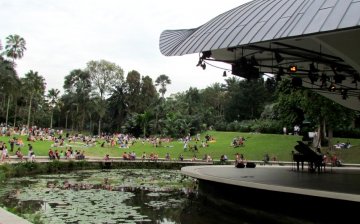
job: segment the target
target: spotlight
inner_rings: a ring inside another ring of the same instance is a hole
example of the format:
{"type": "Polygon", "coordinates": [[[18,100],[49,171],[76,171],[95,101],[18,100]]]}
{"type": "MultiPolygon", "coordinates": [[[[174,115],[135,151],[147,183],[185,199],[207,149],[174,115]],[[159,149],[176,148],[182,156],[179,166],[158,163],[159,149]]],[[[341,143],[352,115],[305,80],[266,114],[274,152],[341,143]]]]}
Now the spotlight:
{"type": "Polygon", "coordinates": [[[336,90],[336,85],[333,83],[331,83],[328,89],[330,92],[335,92],[336,90]]]}
{"type": "Polygon", "coordinates": [[[198,64],[195,66],[200,66],[201,65],[203,60],[200,58],[199,59],[198,64]]]}
{"type": "Polygon", "coordinates": [[[223,77],[227,77],[227,74],[225,70],[223,73],[223,77]]]}
{"type": "Polygon", "coordinates": [[[320,88],[326,87],[327,86],[327,82],[329,78],[328,79],[327,75],[324,73],[323,72],[320,78],[321,84],[320,88]]]}
{"type": "Polygon", "coordinates": [[[346,89],[341,89],[342,100],[343,98],[345,101],[348,97],[348,90],[346,89]]]}
{"type": "Polygon", "coordinates": [[[310,80],[312,84],[313,84],[318,81],[318,74],[316,73],[314,73],[310,71],[309,70],[308,77],[310,80]]]}
{"type": "Polygon", "coordinates": [[[334,74],[333,79],[335,83],[342,83],[343,80],[345,80],[345,76],[337,73],[338,68],[336,67],[334,66],[336,65],[332,65],[331,68],[334,74]]]}
{"type": "Polygon", "coordinates": [[[275,50],[275,58],[278,64],[282,62],[284,59],[277,50],[276,52],[275,50]]]}
{"type": "Polygon", "coordinates": [[[290,65],[288,69],[289,72],[293,73],[297,72],[297,66],[295,65],[290,65]]]}
{"type": "Polygon", "coordinates": [[[315,81],[316,83],[318,80],[318,76],[319,78],[317,71],[318,73],[318,69],[315,67],[314,63],[311,63],[309,66],[309,70],[308,77],[313,85],[315,81]]]}
{"type": "Polygon", "coordinates": [[[243,57],[241,58],[233,64],[232,65],[232,74],[246,79],[248,80],[252,80],[260,78],[259,69],[250,64],[250,60],[249,62],[245,57],[243,57]]]}

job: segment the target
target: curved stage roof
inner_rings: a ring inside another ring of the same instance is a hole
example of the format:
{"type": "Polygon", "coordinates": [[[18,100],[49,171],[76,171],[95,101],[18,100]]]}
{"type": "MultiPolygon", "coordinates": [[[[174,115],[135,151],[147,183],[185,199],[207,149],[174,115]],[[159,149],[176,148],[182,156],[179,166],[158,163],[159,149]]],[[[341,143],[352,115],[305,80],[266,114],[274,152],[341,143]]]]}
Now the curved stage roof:
{"type": "Polygon", "coordinates": [[[199,64],[213,60],[232,64],[232,74],[247,78],[254,78],[259,77],[251,72],[254,67],[259,73],[266,73],[277,74],[286,78],[301,78],[303,86],[337,102],[346,107],[356,110],[360,110],[358,82],[360,82],[360,42],[360,0],[254,0],[221,14],[198,28],[181,30],[166,30],[161,33],[160,40],[160,50],[163,55],[170,56],[198,53],[203,53],[199,58],[199,64]],[[291,73],[288,69],[290,65],[297,65],[297,73],[291,73]]]}

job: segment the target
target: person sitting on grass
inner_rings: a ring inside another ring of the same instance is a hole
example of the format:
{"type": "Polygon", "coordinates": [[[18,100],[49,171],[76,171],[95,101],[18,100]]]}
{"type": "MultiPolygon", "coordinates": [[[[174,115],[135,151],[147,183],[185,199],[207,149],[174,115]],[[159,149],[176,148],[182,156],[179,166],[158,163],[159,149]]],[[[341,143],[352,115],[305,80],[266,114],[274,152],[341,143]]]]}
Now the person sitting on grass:
{"type": "Polygon", "coordinates": [[[145,160],[147,156],[145,152],[144,151],[142,155],[141,159],[142,157],[142,162],[145,161],[145,160]]]}
{"type": "Polygon", "coordinates": [[[172,159],[170,158],[170,154],[168,153],[166,153],[165,159],[168,160],[172,159]]]}
{"type": "Polygon", "coordinates": [[[54,160],[55,159],[55,155],[53,150],[50,148],[48,154],[50,160],[54,160]]]}
{"type": "Polygon", "coordinates": [[[207,155],[206,163],[207,162],[212,162],[212,159],[210,155],[207,155]]]}
{"type": "Polygon", "coordinates": [[[109,154],[106,154],[104,158],[105,161],[109,161],[110,159],[109,154]]]}
{"type": "Polygon", "coordinates": [[[265,163],[263,164],[268,164],[270,160],[269,154],[266,153],[264,156],[263,162],[265,163]]]}
{"type": "Polygon", "coordinates": [[[18,148],[15,154],[22,162],[23,160],[23,153],[22,155],[21,150],[22,149],[18,148]]]}

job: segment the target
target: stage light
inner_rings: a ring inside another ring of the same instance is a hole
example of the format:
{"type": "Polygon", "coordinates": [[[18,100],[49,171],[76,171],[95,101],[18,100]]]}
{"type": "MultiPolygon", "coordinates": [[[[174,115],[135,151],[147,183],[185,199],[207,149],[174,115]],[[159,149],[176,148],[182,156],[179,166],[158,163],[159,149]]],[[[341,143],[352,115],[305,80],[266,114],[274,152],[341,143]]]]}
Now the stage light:
{"type": "Polygon", "coordinates": [[[331,68],[334,74],[333,79],[335,83],[342,83],[342,81],[346,79],[344,75],[338,74],[338,68],[334,66],[336,65],[332,65],[331,68]]]}
{"type": "Polygon", "coordinates": [[[318,74],[316,73],[314,73],[310,71],[309,70],[308,77],[310,80],[312,84],[313,84],[318,81],[318,74]]]}
{"type": "Polygon", "coordinates": [[[308,76],[309,80],[310,78],[311,84],[313,84],[318,81],[318,77],[317,73],[314,74],[310,72],[309,71],[308,76]]]}
{"type": "Polygon", "coordinates": [[[320,88],[326,87],[327,86],[327,82],[329,78],[328,79],[327,75],[324,73],[323,72],[320,78],[321,84],[320,88]]]}
{"type": "Polygon", "coordinates": [[[335,92],[336,90],[336,85],[333,83],[331,83],[328,89],[330,92],[335,92]]]}
{"type": "Polygon", "coordinates": [[[252,80],[257,79],[260,77],[259,70],[258,68],[253,66],[245,57],[243,57],[241,58],[233,64],[232,65],[232,74],[246,79],[248,80],[252,80]]]}
{"type": "Polygon", "coordinates": [[[297,66],[295,65],[290,65],[288,69],[289,72],[293,73],[297,72],[297,66]]]}

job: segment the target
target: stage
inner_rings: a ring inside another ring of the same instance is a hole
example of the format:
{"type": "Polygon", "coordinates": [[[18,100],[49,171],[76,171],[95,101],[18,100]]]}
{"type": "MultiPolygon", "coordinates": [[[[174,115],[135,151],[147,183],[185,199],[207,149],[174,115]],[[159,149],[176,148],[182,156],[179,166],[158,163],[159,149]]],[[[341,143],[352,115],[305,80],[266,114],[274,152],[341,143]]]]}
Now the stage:
{"type": "Polygon", "coordinates": [[[262,211],[266,211],[272,214],[282,214],[287,217],[291,217],[300,218],[312,222],[320,223],[349,220],[358,216],[357,213],[360,208],[360,168],[340,167],[326,168],[325,172],[317,173],[309,173],[306,168],[302,171],[296,171],[296,167],[290,166],[258,166],[255,168],[236,168],[232,165],[227,166],[200,166],[186,167],[182,168],[182,173],[195,178],[199,180],[199,194],[207,198],[219,207],[228,206],[232,209],[235,207],[240,208],[244,205],[248,207],[262,211]],[[336,213],[336,217],[331,215],[336,213]]]}

